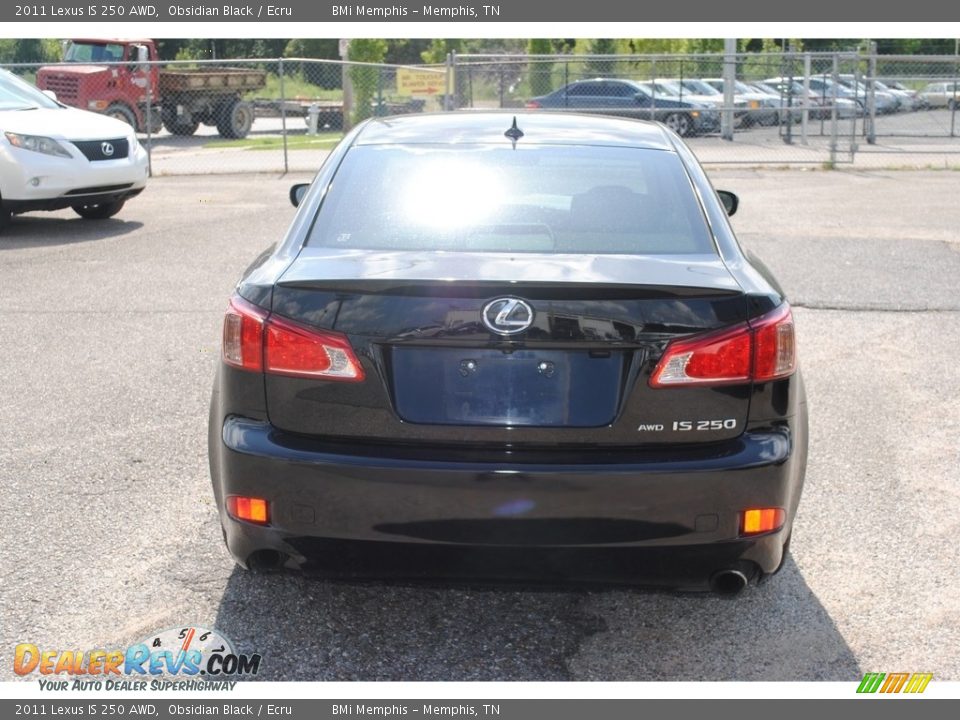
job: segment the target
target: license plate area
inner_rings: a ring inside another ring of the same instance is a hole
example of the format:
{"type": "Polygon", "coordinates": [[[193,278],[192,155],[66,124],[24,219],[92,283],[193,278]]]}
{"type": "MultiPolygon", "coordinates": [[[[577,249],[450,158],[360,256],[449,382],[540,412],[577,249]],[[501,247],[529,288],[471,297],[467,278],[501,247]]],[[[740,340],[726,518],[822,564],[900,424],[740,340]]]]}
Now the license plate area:
{"type": "Polygon", "coordinates": [[[393,392],[396,411],[404,421],[420,424],[555,427],[597,427],[610,424],[615,417],[622,385],[625,358],[623,351],[557,350],[516,350],[509,352],[488,349],[430,348],[398,347],[392,353],[393,392]]]}

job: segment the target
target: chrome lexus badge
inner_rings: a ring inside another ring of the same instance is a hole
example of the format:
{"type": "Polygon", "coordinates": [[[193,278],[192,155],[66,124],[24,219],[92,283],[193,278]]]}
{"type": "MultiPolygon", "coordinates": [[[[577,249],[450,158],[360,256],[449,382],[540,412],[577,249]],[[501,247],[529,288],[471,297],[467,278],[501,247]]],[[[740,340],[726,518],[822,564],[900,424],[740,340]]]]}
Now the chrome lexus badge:
{"type": "Polygon", "coordinates": [[[502,335],[512,335],[525,331],[532,325],[534,318],[534,311],[528,303],[517,298],[498,298],[486,304],[482,311],[482,319],[485,326],[493,332],[502,335]]]}
{"type": "Polygon", "coordinates": [[[101,145],[101,150],[104,156],[111,157],[114,153],[114,147],[112,143],[108,142],[103,142],[101,145]]]}

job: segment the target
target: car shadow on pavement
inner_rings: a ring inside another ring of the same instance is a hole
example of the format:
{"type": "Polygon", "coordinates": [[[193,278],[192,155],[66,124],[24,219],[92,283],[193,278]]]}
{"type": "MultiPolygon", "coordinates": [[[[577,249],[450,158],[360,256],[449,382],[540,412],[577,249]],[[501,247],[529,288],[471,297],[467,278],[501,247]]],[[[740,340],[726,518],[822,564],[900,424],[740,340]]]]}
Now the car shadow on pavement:
{"type": "Polygon", "coordinates": [[[239,652],[262,654],[260,680],[510,681],[581,680],[859,680],[859,663],[791,559],[778,576],[733,598],[704,594],[689,594],[617,588],[561,589],[545,587],[485,586],[333,581],[292,574],[255,574],[236,568],[228,579],[214,625],[232,639],[239,652]]]}
{"type": "Polygon", "coordinates": [[[0,251],[5,250],[44,247],[81,243],[126,235],[143,228],[143,222],[124,220],[120,218],[92,221],[71,217],[59,217],[48,215],[17,215],[0,233],[0,251]]]}

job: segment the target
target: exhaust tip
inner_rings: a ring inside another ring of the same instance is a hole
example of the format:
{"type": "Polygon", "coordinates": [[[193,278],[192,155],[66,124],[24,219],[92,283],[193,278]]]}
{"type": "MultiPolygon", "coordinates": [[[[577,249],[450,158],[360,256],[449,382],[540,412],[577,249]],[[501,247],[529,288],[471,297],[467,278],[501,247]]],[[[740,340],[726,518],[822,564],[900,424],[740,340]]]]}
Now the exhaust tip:
{"type": "Polygon", "coordinates": [[[717,571],[710,579],[710,587],[716,594],[727,596],[735,596],[745,589],[748,584],[748,578],[741,570],[732,569],[717,571]]]}
{"type": "Polygon", "coordinates": [[[279,551],[268,549],[264,549],[253,552],[247,559],[247,567],[254,572],[275,572],[281,570],[284,566],[288,557],[279,551]]]}

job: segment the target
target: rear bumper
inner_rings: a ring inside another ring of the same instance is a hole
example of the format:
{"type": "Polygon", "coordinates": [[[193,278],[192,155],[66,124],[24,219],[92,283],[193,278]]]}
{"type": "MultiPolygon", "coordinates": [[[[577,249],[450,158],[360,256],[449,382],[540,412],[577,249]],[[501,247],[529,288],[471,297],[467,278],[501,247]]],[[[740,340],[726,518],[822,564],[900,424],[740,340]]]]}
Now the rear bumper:
{"type": "Polygon", "coordinates": [[[242,565],[260,550],[278,552],[288,566],[346,576],[481,577],[496,579],[602,580],[701,588],[717,570],[736,567],[769,574],[779,567],[802,487],[806,442],[804,422],[747,434],[718,446],[713,454],[690,456],[613,458],[591,463],[563,464],[459,461],[422,450],[374,456],[286,435],[264,422],[228,416],[219,435],[211,432],[213,484],[228,549],[242,565]],[[755,507],[785,507],[788,521],[780,531],[750,538],[739,537],[740,512],[755,507]],[[270,526],[264,527],[234,520],[226,514],[224,497],[233,494],[263,497],[270,503],[270,526]]]}

